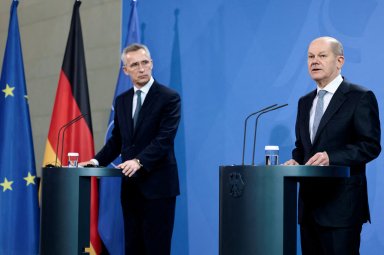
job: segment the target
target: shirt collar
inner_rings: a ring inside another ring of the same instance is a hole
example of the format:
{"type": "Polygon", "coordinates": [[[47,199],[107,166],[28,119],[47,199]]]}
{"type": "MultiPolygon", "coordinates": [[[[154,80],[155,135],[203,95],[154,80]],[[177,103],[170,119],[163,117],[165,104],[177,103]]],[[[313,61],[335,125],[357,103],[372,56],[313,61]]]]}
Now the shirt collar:
{"type": "Polygon", "coordinates": [[[338,75],[338,76],[323,88],[322,89],[318,87],[317,88],[317,92],[319,92],[319,90],[325,90],[329,93],[334,94],[340,85],[343,81],[341,74],[338,75]]]}
{"type": "Polygon", "coordinates": [[[133,87],[135,94],[137,90],[141,90],[143,93],[147,94],[152,85],[153,85],[154,81],[153,77],[151,76],[150,80],[145,85],[139,89],[135,86],[133,86],[133,87]]]}

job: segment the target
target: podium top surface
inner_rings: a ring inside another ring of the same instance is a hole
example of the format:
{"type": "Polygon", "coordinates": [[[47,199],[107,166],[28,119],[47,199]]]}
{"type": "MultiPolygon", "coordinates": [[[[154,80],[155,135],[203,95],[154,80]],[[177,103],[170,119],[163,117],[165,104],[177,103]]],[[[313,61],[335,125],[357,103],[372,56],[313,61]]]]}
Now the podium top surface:
{"type": "Polygon", "coordinates": [[[350,177],[350,172],[349,167],[343,166],[307,166],[303,165],[293,166],[285,166],[281,165],[275,166],[264,166],[242,165],[233,165],[231,166],[220,166],[221,173],[226,173],[231,171],[236,172],[240,171],[243,172],[254,172],[260,174],[264,174],[280,176],[287,177],[350,177]]]}
{"type": "Polygon", "coordinates": [[[121,171],[120,169],[112,168],[101,167],[79,168],[56,167],[51,167],[53,168],[42,168],[43,172],[43,176],[47,174],[72,174],[85,177],[89,176],[104,177],[122,177],[124,176],[121,171]]]}

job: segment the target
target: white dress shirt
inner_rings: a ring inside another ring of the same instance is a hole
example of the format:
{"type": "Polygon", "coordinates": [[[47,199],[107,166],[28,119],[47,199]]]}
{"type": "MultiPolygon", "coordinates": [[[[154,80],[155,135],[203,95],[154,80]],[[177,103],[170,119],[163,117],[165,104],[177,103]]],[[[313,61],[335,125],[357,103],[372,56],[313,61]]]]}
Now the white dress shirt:
{"type": "MultiPolygon", "coordinates": [[[[141,100],[142,104],[143,104],[147,94],[148,94],[149,90],[153,84],[154,80],[153,77],[151,77],[147,84],[146,84],[142,87],[140,89],[142,91],[141,96],[141,100]]],[[[138,90],[140,90],[134,86],[133,85],[134,93],[132,105],[132,118],[133,116],[136,108],[137,100],[137,96],[136,91],[138,90]]],[[[96,166],[99,166],[99,164],[98,160],[94,159],[89,160],[96,166]]]]}
{"type": "Polygon", "coordinates": [[[132,116],[133,118],[136,108],[137,100],[137,96],[136,92],[137,90],[141,90],[141,100],[142,106],[147,95],[154,81],[153,77],[151,77],[147,84],[146,84],[142,87],[140,89],[135,86],[133,86],[134,92],[133,100],[132,105],[132,116]]]}
{"type": "MultiPolygon", "coordinates": [[[[344,80],[343,79],[340,73],[337,77],[323,88],[321,88],[317,87],[317,92],[320,90],[326,90],[327,92],[324,96],[323,101],[324,99],[323,113],[325,112],[334,94],[342,82],[344,80]]],[[[312,134],[312,127],[313,127],[315,111],[318,99],[318,95],[316,95],[311,108],[310,113],[309,131],[310,133],[311,141],[313,141],[314,137],[313,138],[314,134],[312,134]]]]}

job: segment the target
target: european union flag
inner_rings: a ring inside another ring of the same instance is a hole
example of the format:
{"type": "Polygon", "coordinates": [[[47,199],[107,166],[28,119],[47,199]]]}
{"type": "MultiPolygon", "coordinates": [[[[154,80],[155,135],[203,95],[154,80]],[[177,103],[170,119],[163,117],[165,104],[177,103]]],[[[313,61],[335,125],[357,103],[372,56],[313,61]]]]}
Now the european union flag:
{"type": "Polygon", "coordinates": [[[36,179],[36,173],[27,93],[25,80],[17,12],[18,1],[13,1],[11,6],[8,36],[4,56],[0,81],[0,194],[0,254],[15,255],[38,254],[39,240],[39,214],[36,179]]]}
{"type": "MultiPolygon", "coordinates": [[[[110,254],[117,255],[124,254],[125,247],[124,246],[124,227],[122,211],[120,199],[121,182],[121,178],[105,177],[100,179],[99,198],[99,234],[105,246],[110,254]]],[[[136,0],[132,0],[131,5],[131,10],[128,27],[128,31],[122,47],[126,47],[130,44],[140,42],[140,36],[139,23],[136,6],[136,0]]],[[[114,101],[117,96],[131,88],[132,84],[130,79],[122,70],[122,63],[121,61],[119,74],[115,91],[114,101]]],[[[114,125],[114,109],[112,105],[106,137],[106,141],[110,138],[114,125]]],[[[120,157],[112,163],[112,167],[118,165],[121,161],[120,157]]]]}

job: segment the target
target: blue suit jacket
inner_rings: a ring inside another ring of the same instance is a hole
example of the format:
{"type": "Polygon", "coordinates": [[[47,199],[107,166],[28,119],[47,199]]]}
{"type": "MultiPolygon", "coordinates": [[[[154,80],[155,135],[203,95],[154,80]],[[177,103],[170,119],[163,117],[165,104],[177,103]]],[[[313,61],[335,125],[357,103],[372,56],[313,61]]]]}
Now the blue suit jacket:
{"type": "Polygon", "coordinates": [[[100,165],[107,165],[115,159],[121,152],[122,162],[135,158],[139,159],[144,168],[137,171],[134,177],[129,178],[129,182],[134,182],[139,188],[144,197],[151,199],[170,197],[175,196],[179,194],[179,188],[178,171],[174,151],[174,140],[180,119],[180,97],[176,92],[160,84],[155,81],[149,91],[142,106],[137,124],[135,130],[133,127],[132,110],[133,88],[124,93],[116,98],[115,105],[115,110],[114,127],[111,138],[107,142],[101,150],[95,157],[99,162],[100,165]]]}
{"type": "Polygon", "coordinates": [[[365,172],[367,163],[377,157],[381,151],[380,140],[381,131],[377,101],[373,93],[364,88],[350,83],[344,80],[333,96],[322,118],[315,138],[312,145],[310,139],[309,126],[310,110],[316,94],[316,90],[306,95],[299,100],[296,124],[296,148],[292,151],[293,157],[298,163],[303,164],[316,153],[326,151],[329,157],[330,165],[350,166],[351,177],[344,179],[313,180],[300,183],[299,204],[299,223],[312,218],[320,225],[334,227],[344,227],[362,223],[370,220],[365,172]]]}

